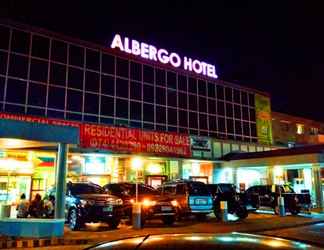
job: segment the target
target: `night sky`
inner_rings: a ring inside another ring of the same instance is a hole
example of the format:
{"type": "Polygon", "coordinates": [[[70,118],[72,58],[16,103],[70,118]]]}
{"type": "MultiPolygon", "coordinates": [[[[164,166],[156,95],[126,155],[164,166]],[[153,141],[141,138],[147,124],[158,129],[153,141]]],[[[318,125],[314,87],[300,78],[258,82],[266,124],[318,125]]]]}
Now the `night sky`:
{"type": "Polygon", "coordinates": [[[193,58],[197,58],[216,65],[217,73],[220,79],[234,82],[238,84],[269,92],[272,97],[272,110],[324,121],[324,91],[324,37],[323,32],[324,17],[323,6],[314,4],[320,1],[198,1],[160,1],[125,1],[28,1],[8,0],[1,2],[1,15],[20,22],[42,27],[74,37],[109,46],[113,35],[117,32],[135,39],[167,49],[193,58]]]}

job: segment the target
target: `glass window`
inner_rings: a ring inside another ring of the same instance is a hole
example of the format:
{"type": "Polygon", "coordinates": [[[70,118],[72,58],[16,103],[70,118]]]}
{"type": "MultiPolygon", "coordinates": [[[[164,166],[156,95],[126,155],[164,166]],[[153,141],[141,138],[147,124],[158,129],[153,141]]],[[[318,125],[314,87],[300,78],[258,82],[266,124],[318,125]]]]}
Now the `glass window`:
{"type": "Polygon", "coordinates": [[[247,105],[248,105],[248,94],[245,92],[241,92],[241,98],[242,104],[247,105]]]}
{"type": "Polygon", "coordinates": [[[109,76],[101,75],[101,93],[104,94],[114,96],[115,92],[114,90],[115,88],[114,77],[109,76]]]}
{"type": "Polygon", "coordinates": [[[250,109],[250,121],[256,121],[256,117],[255,110],[254,109],[250,109]]]}
{"type": "Polygon", "coordinates": [[[120,58],[117,58],[117,64],[116,73],[118,76],[127,77],[128,77],[128,61],[120,58]]]}
{"type": "MultiPolygon", "coordinates": [[[[142,99],[142,83],[134,82],[129,83],[131,84],[130,89],[130,98],[132,99],[141,101],[142,99]]],[[[151,94],[153,95],[153,91],[151,94]]]]}
{"type": "Polygon", "coordinates": [[[231,119],[226,119],[227,123],[227,133],[232,134],[234,134],[234,121],[231,119]]]}
{"type": "Polygon", "coordinates": [[[143,129],[152,130],[154,130],[154,124],[150,123],[143,123],[143,129]]]}
{"type": "Polygon", "coordinates": [[[221,132],[226,132],[225,119],[222,117],[218,117],[218,131],[221,132]]]}
{"type": "Polygon", "coordinates": [[[50,76],[50,84],[65,86],[66,82],[66,66],[64,65],[53,63],[51,63],[50,76]]]}
{"type": "Polygon", "coordinates": [[[53,118],[64,119],[64,112],[51,110],[48,110],[47,112],[47,116],[51,118],[53,118]]]}
{"type": "Polygon", "coordinates": [[[102,54],[102,72],[111,74],[115,74],[115,58],[113,56],[106,54],[102,54]]]}
{"type": "Polygon", "coordinates": [[[120,99],[117,98],[116,101],[116,117],[124,118],[128,118],[128,101],[120,99]]]}
{"type": "Polygon", "coordinates": [[[79,89],[83,89],[83,71],[75,68],[69,67],[68,78],[68,87],[79,89]]]}
{"type": "Polygon", "coordinates": [[[256,124],[254,123],[250,123],[251,131],[251,136],[256,137],[257,135],[256,124]]]}
{"type": "Polygon", "coordinates": [[[178,95],[178,103],[180,108],[187,109],[187,94],[179,92],[178,95]]]}
{"type": "Polygon", "coordinates": [[[198,83],[198,94],[201,95],[206,96],[206,83],[205,81],[199,80],[198,83]]]}
{"type": "Polygon", "coordinates": [[[254,107],[255,105],[255,101],[254,94],[251,94],[250,92],[249,97],[249,105],[254,107]]]}
{"type": "Polygon", "coordinates": [[[135,120],[142,120],[142,106],[140,102],[130,102],[130,119],[135,120]]]}
{"type": "Polygon", "coordinates": [[[209,129],[208,128],[207,125],[208,127],[207,122],[207,115],[203,114],[199,114],[199,125],[200,129],[205,130],[209,129]]]}
{"type": "Polygon", "coordinates": [[[28,107],[27,110],[27,114],[31,115],[40,116],[44,116],[45,114],[45,109],[43,108],[38,108],[28,107]]]}
{"type": "Polygon", "coordinates": [[[69,63],[76,66],[83,67],[84,65],[84,49],[80,47],[72,45],[70,45],[69,54],[69,63]]]}
{"type": "Polygon", "coordinates": [[[195,111],[197,111],[197,96],[195,95],[189,95],[189,109],[195,111]]]}
{"type": "Polygon", "coordinates": [[[216,101],[211,99],[208,99],[208,113],[211,114],[216,114],[216,101]]]}
{"type": "Polygon", "coordinates": [[[240,91],[235,89],[234,90],[234,94],[233,92],[234,96],[234,102],[239,103],[241,102],[240,98],[241,100],[240,95],[240,91]]]}
{"type": "Polygon", "coordinates": [[[9,75],[21,78],[27,78],[28,68],[28,58],[23,56],[15,55],[11,54],[10,56],[9,75]]]}
{"type": "Polygon", "coordinates": [[[131,76],[130,74],[131,79],[141,81],[142,79],[142,65],[138,63],[132,62],[130,62],[130,70],[131,76]]]}
{"type": "Polygon", "coordinates": [[[48,61],[43,61],[35,59],[33,59],[31,60],[30,71],[30,79],[35,81],[46,82],[47,82],[48,70],[48,61]]]}
{"type": "Polygon", "coordinates": [[[98,114],[99,104],[99,96],[95,94],[87,93],[85,95],[84,112],[92,114],[98,114]]]}
{"type": "Polygon", "coordinates": [[[195,112],[189,112],[189,128],[198,128],[198,114],[195,112]]]}
{"type": "Polygon", "coordinates": [[[231,102],[233,101],[232,90],[232,88],[225,88],[225,97],[226,101],[231,102]]]}
{"type": "Polygon", "coordinates": [[[249,123],[247,122],[243,122],[243,134],[246,136],[250,136],[250,130],[249,123]]]}
{"type": "Polygon", "coordinates": [[[164,125],[156,125],[156,130],[159,131],[167,131],[166,126],[164,125]]]}
{"type": "Polygon", "coordinates": [[[226,103],[226,116],[229,117],[233,117],[233,104],[229,103],[226,103]]]}
{"type": "Polygon", "coordinates": [[[247,120],[248,122],[249,118],[249,109],[246,107],[242,107],[242,118],[243,120],[247,120]]]}
{"type": "Polygon", "coordinates": [[[235,120],[235,134],[240,135],[242,134],[242,125],[241,121],[235,120]]]}
{"type": "Polygon", "coordinates": [[[47,38],[35,35],[33,35],[32,38],[32,56],[38,57],[46,59],[50,58],[49,57],[49,39],[47,38]]]}
{"type": "Polygon", "coordinates": [[[143,120],[146,121],[150,122],[154,122],[154,105],[144,104],[143,105],[143,120]]]}
{"type": "Polygon", "coordinates": [[[215,84],[210,82],[208,82],[208,96],[213,98],[216,97],[215,84]]]}
{"type": "Polygon", "coordinates": [[[86,75],[85,88],[86,91],[90,91],[98,93],[99,91],[99,77],[100,75],[94,72],[86,71],[86,75]]]}
{"type": "Polygon", "coordinates": [[[192,78],[189,77],[188,86],[189,87],[188,91],[191,93],[192,93],[196,94],[197,92],[197,83],[196,79],[192,78]]]}
{"type": "Polygon", "coordinates": [[[142,128],[142,122],[132,121],[130,123],[130,127],[135,128],[142,128]]]}
{"type": "Polygon", "coordinates": [[[144,82],[150,83],[154,83],[154,71],[152,67],[145,65],[143,65],[143,78],[144,82]]]}
{"type": "Polygon", "coordinates": [[[95,70],[99,71],[100,67],[100,53],[97,51],[92,50],[88,49],[86,49],[86,67],[89,69],[95,70]]]}
{"type": "Polygon", "coordinates": [[[216,86],[217,90],[217,98],[223,100],[224,100],[224,87],[219,85],[216,86]]]}
{"type": "Polygon", "coordinates": [[[165,86],[166,84],[166,75],[165,71],[160,69],[156,69],[156,84],[161,86],[165,86]]]}
{"type": "Polygon", "coordinates": [[[21,53],[25,54],[29,54],[30,40],[30,34],[25,32],[14,30],[13,31],[12,36],[12,40],[11,49],[12,51],[21,53]]]}
{"type": "Polygon", "coordinates": [[[114,116],[114,98],[105,96],[101,96],[101,115],[110,116],[114,116]]]}
{"type": "Polygon", "coordinates": [[[4,97],[4,92],[5,78],[1,77],[0,78],[0,102],[2,102],[4,97]]]}
{"type": "Polygon", "coordinates": [[[168,124],[173,125],[177,126],[175,125],[177,125],[177,110],[172,108],[168,108],[168,124]]]}
{"type": "Polygon", "coordinates": [[[90,115],[84,115],[83,120],[86,122],[98,123],[98,116],[90,115]]]}
{"type": "Polygon", "coordinates": [[[217,131],[217,121],[216,116],[209,116],[209,130],[212,131],[217,131]]]}
{"type": "Polygon", "coordinates": [[[54,40],[52,40],[51,51],[51,60],[52,60],[64,63],[68,62],[67,61],[67,45],[66,43],[54,40]]]}
{"type": "Polygon", "coordinates": [[[80,91],[68,89],[67,92],[67,110],[79,112],[82,112],[83,96],[82,92],[80,91]]]}
{"type": "Polygon", "coordinates": [[[64,88],[60,88],[52,86],[49,89],[48,103],[48,107],[51,108],[58,109],[62,109],[63,111],[65,104],[65,90],[64,88]]]}
{"type": "Polygon", "coordinates": [[[116,96],[121,97],[128,98],[128,81],[123,79],[117,78],[116,79],[116,96]]]}
{"type": "Polygon", "coordinates": [[[189,112],[180,110],[178,111],[179,119],[179,126],[186,127],[188,126],[188,113],[189,112]]]}
{"type": "Polygon", "coordinates": [[[158,104],[165,105],[166,103],[166,90],[167,89],[163,88],[156,87],[156,103],[158,104]]]}
{"type": "Polygon", "coordinates": [[[224,102],[220,101],[217,101],[217,114],[220,115],[224,116],[225,114],[225,109],[224,102]]]}
{"type": "Polygon", "coordinates": [[[7,62],[7,52],[4,52],[0,51],[0,74],[6,75],[4,74],[6,74],[7,62]]]}
{"type": "Polygon", "coordinates": [[[28,103],[29,105],[45,107],[46,105],[46,85],[37,84],[31,83],[29,83],[28,99],[28,103]]]}
{"type": "Polygon", "coordinates": [[[189,132],[188,128],[181,128],[180,126],[179,131],[179,133],[184,134],[188,134],[189,133],[188,130],[189,132]]]}
{"type": "Polygon", "coordinates": [[[14,105],[10,104],[6,104],[5,107],[5,111],[7,112],[16,113],[25,114],[25,107],[23,106],[14,105]]]}
{"type": "Polygon", "coordinates": [[[9,29],[7,27],[1,26],[0,27],[0,38],[1,36],[0,43],[0,49],[4,49],[7,50],[9,46],[9,29]]]}
{"type": "Polygon", "coordinates": [[[234,117],[238,119],[241,119],[241,107],[238,105],[234,105],[234,117]]]}
{"type": "Polygon", "coordinates": [[[199,111],[205,113],[207,112],[207,99],[204,97],[199,97],[199,111]]]}
{"type": "Polygon", "coordinates": [[[158,123],[165,124],[166,122],[166,108],[164,107],[156,106],[156,123],[158,123]]]}
{"type": "Polygon", "coordinates": [[[10,79],[8,79],[7,88],[6,98],[6,102],[10,102],[14,103],[25,104],[26,100],[26,82],[18,80],[10,79]]]}
{"type": "Polygon", "coordinates": [[[176,91],[174,90],[168,89],[167,92],[167,96],[168,94],[167,98],[168,106],[171,107],[175,107],[176,109],[177,105],[177,98],[176,91]]]}
{"type": "Polygon", "coordinates": [[[78,121],[82,121],[82,115],[80,114],[71,113],[67,112],[66,115],[66,119],[69,120],[78,121]]]}
{"type": "Polygon", "coordinates": [[[187,91],[187,77],[183,75],[178,75],[178,89],[183,91],[187,91]]]}
{"type": "Polygon", "coordinates": [[[176,89],[176,74],[173,72],[167,71],[167,87],[169,88],[176,89]]]}
{"type": "Polygon", "coordinates": [[[154,103],[154,87],[149,85],[144,84],[143,87],[143,101],[146,102],[154,103]]]}

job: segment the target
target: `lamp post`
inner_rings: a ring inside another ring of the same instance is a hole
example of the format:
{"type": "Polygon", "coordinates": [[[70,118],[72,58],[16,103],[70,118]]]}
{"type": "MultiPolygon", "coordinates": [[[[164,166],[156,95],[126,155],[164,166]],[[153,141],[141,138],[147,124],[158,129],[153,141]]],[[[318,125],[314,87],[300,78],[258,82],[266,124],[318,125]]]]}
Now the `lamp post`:
{"type": "Polygon", "coordinates": [[[138,171],[142,168],[143,162],[142,158],[136,157],[131,160],[131,167],[135,170],[136,174],[135,191],[136,192],[135,203],[133,204],[132,215],[132,220],[133,228],[136,229],[140,229],[141,227],[141,205],[138,201],[138,171]]]}

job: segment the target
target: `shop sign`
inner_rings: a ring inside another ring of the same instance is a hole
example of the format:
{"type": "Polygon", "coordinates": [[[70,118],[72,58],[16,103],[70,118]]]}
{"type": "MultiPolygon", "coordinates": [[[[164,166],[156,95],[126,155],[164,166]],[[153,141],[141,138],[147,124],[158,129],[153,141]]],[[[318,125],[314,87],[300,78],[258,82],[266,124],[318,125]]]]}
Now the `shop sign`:
{"type": "Polygon", "coordinates": [[[259,143],[267,145],[272,145],[273,140],[272,137],[272,126],[271,115],[270,98],[257,94],[256,93],[255,97],[256,121],[257,133],[259,143]]]}
{"type": "Polygon", "coordinates": [[[191,148],[192,150],[203,151],[211,151],[211,140],[207,138],[197,137],[192,137],[190,138],[191,142],[191,148]]]}
{"type": "Polygon", "coordinates": [[[217,78],[215,66],[199,60],[190,58],[185,56],[182,59],[178,54],[174,52],[170,52],[165,49],[161,48],[157,48],[154,46],[149,44],[125,37],[122,39],[120,35],[116,34],[113,39],[110,47],[113,49],[117,48],[121,51],[137,56],[139,56],[145,59],[154,61],[159,62],[163,64],[168,64],[175,68],[181,68],[187,71],[194,72],[201,75],[207,76],[213,78],[217,78]]]}

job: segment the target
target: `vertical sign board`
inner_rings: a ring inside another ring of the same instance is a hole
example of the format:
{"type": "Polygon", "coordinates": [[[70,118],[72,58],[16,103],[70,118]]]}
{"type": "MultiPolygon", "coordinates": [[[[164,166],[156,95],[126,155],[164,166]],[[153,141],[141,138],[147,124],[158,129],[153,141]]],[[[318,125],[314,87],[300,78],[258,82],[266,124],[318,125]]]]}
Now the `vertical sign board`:
{"type": "Polygon", "coordinates": [[[258,141],[261,144],[268,145],[272,145],[273,142],[272,131],[271,108],[270,99],[271,98],[257,94],[255,94],[255,102],[256,118],[256,122],[258,141]]]}

